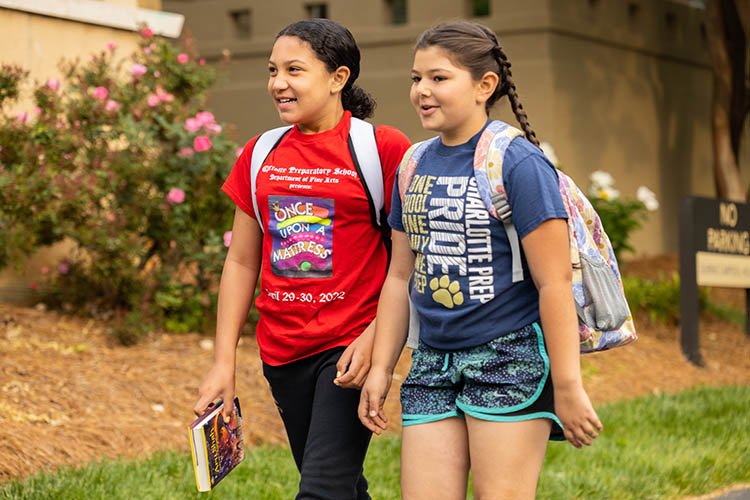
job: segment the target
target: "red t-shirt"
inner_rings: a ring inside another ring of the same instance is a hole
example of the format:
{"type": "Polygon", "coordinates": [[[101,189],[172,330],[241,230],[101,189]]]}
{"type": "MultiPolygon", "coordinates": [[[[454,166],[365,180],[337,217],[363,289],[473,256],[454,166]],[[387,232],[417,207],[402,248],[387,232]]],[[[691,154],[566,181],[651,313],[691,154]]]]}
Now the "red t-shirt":
{"type": "MultiPolygon", "coordinates": [[[[317,134],[303,134],[295,126],[269,155],[258,173],[256,195],[263,231],[260,296],[255,301],[261,317],[255,331],[263,361],[271,365],[282,365],[335,347],[350,345],[375,318],[379,293],[386,275],[387,255],[380,232],[372,225],[367,198],[347,145],[351,115],[348,110],[336,128],[317,134]]],[[[383,170],[386,211],[390,210],[390,196],[398,164],[410,143],[405,135],[393,127],[377,126],[376,140],[383,170]]],[[[222,188],[245,213],[257,219],[250,194],[250,165],[252,152],[257,136],[247,143],[222,188]]]]}

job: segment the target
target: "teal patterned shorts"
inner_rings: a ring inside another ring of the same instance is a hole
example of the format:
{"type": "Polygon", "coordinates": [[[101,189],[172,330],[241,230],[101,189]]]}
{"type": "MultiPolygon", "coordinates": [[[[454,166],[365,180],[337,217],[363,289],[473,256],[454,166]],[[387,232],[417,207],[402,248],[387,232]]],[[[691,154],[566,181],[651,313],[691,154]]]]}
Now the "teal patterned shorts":
{"type": "Polygon", "coordinates": [[[506,422],[544,418],[553,420],[551,439],[562,439],[562,425],[554,413],[553,390],[549,367],[549,360],[540,327],[535,323],[503,335],[487,343],[475,347],[449,352],[432,349],[420,340],[418,348],[412,352],[412,365],[408,375],[401,387],[402,419],[404,426],[427,423],[467,414],[477,419],[506,422]]]}

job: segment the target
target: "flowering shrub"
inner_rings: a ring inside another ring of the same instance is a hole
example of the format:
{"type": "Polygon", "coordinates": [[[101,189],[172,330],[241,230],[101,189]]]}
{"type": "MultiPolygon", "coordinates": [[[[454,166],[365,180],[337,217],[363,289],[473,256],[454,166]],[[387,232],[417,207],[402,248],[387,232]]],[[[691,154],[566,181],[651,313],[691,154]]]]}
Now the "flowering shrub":
{"type": "MultiPolygon", "coordinates": [[[[659,204],[655,195],[651,190],[644,186],[638,188],[635,199],[620,198],[620,193],[614,186],[615,182],[613,177],[607,172],[596,170],[590,176],[589,199],[600,218],[604,229],[609,237],[618,260],[624,252],[634,250],[629,241],[630,236],[633,231],[641,227],[643,222],[647,219],[648,213],[659,209],[659,204]]],[[[549,160],[559,168],[559,162],[552,146],[545,142],[539,145],[549,160]]]]}
{"type": "Polygon", "coordinates": [[[618,190],[614,188],[614,179],[610,174],[602,171],[594,171],[590,177],[589,199],[599,215],[603,227],[610,239],[617,258],[619,259],[624,251],[634,252],[634,248],[628,242],[632,232],[641,227],[647,218],[648,212],[658,210],[659,204],[655,194],[645,186],[640,186],[636,193],[636,198],[621,198],[618,190]]]}
{"type": "Polygon", "coordinates": [[[46,271],[47,281],[39,286],[40,298],[52,305],[103,312],[110,311],[123,319],[154,322],[176,332],[206,328],[215,305],[216,285],[221,271],[232,214],[231,203],[218,189],[233,163],[236,146],[204,106],[206,92],[215,80],[215,73],[200,60],[179,51],[146,28],[142,31],[138,50],[118,62],[114,42],[92,56],[88,62],[62,62],[63,79],[32,84],[34,109],[11,117],[6,109],[23,87],[27,74],[17,67],[2,66],[0,76],[0,267],[19,262],[36,249],[65,239],[74,242],[72,254],[46,271]]]}

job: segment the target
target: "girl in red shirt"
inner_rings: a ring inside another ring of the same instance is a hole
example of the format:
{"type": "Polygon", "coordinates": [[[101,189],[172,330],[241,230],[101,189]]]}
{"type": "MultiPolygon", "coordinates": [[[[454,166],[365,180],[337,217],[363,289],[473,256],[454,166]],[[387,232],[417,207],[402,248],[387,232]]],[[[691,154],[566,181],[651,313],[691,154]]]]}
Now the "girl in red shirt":
{"type": "MultiPolygon", "coordinates": [[[[370,499],[361,469],[371,434],[357,419],[359,390],[369,369],[378,296],[386,274],[388,255],[381,231],[372,224],[368,199],[348,147],[351,117],[363,119],[372,115],[375,103],[371,96],[354,84],[359,74],[360,52],[350,31],[328,19],[310,19],[291,24],[278,34],[269,59],[268,89],[282,121],[294,125],[260,166],[256,181],[257,213],[251,197],[251,156],[257,137],[248,142],[222,188],[236,204],[232,241],[224,266],[220,286],[214,364],[199,390],[200,397],[193,410],[200,414],[217,396],[228,402],[234,398],[236,345],[260,276],[260,294],[255,303],[260,315],[256,330],[265,375],[277,403],[301,477],[298,498],[370,499]]],[[[383,171],[384,193],[391,193],[398,162],[410,144],[405,135],[393,127],[377,126],[375,136],[383,171]]],[[[386,212],[390,207],[390,196],[386,196],[386,212]]]]}

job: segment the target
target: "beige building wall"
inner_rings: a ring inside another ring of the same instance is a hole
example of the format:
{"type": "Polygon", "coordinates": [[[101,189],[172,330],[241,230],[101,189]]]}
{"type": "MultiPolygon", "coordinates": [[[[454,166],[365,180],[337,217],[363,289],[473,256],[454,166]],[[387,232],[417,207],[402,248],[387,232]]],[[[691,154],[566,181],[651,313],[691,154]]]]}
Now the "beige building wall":
{"type": "MultiPolygon", "coordinates": [[[[623,196],[633,196],[641,184],[655,191],[662,205],[633,236],[634,245],[641,256],[677,251],[679,206],[683,197],[691,194],[714,196],[709,116],[712,87],[710,63],[701,29],[703,11],[676,0],[526,0],[491,0],[490,16],[478,19],[491,27],[499,36],[513,65],[514,78],[531,123],[541,140],[552,143],[564,168],[583,187],[588,188],[588,174],[599,169],[612,173],[623,196]]],[[[211,61],[219,61],[223,49],[233,54],[221,85],[215,90],[211,105],[221,119],[236,123],[240,142],[280,123],[266,92],[266,64],[275,33],[287,24],[306,17],[306,4],[326,3],[329,17],[350,27],[363,51],[362,75],[358,82],[379,99],[374,122],[393,124],[405,131],[412,140],[421,140],[431,135],[421,129],[408,101],[411,48],[418,35],[436,21],[466,16],[471,10],[471,1],[449,0],[407,0],[407,24],[390,25],[389,0],[331,0],[324,2],[292,0],[163,0],[164,8],[186,14],[186,30],[194,36],[199,50],[211,61]],[[247,30],[238,32],[231,13],[249,12],[247,30]]],[[[745,134],[741,164],[745,180],[750,179],[750,133],[745,134]]],[[[506,101],[493,113],[507,121],[514,122],[506,101]]]]}
{"type": "MultiPolygon", "coordinates": [[[[58,65],[61,59],[85,58],[96,51],[103,50],[109,42],[117,43],[117,53],[124,55],[130,54],[137,46],[138,36],[137,32],[31,13],[16,9],[4,8],[0,5],[0,56],[0,64],[17,64],[30,72],[30,80],[42,82],[50,78],[60,78],[61,74],[58,65]]],[[[35,254],[21,269],[6,268],[0,270],[0,300],[22,300],[29,295],[29,286],[43,278],[41,268],[47,267],[53,270],[69,248],[63,243],[35,254]]],[[[124,7],[159,9],[162,0],[111,0],[103,2],[124,7]]],[[[12,113],[26,111],[31,115],[32,101],[28,87],[19,102],[11,111],[12,113]]]]}

